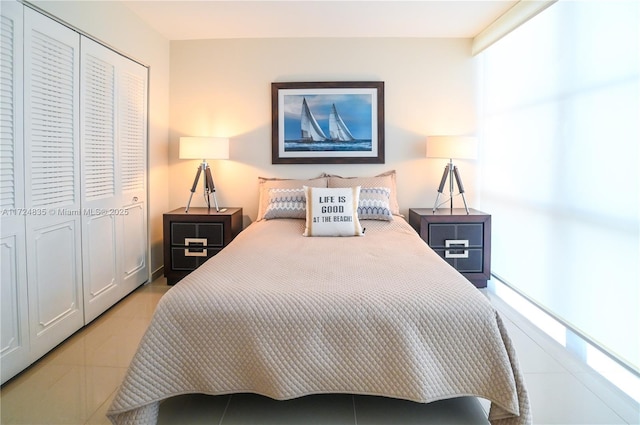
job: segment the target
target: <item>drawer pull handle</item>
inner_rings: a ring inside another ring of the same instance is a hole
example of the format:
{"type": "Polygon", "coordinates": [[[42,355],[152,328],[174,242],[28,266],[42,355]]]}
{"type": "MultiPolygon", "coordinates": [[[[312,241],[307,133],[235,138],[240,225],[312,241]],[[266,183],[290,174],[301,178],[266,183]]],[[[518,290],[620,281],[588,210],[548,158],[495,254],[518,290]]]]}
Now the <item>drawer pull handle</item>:
{"type": "Polygon", "coordinates": [[[198,246],[193,246],[199,251],[193,251],[189,248],[184,248],[184,255],[187,257],[207,257],[207,249],[202,247],[207,245],[207,238],[185,238],[185,246],[189,247],[193,244],[198,244],[198,246]]]}
{"type": "MultiPolygon", "coordinates": [[[[462,248],[468,248],[469,244],[469,240],[445,240],[445,248],[454,248],[450,251],[459,251],[461,247],[462,248]]],[[[446,249],[445,252],[445,258],[469,258],[469,250],[465,249],[463,253],[453,253],[446,249]]]]}

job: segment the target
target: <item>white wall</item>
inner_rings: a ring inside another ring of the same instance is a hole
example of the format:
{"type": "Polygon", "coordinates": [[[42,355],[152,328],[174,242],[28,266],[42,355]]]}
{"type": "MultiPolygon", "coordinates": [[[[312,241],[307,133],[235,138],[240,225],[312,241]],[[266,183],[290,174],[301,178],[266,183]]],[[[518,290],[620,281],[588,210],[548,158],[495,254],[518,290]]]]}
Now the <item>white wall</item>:
{"type": "Polygon", "coordinates": [[[58,18],[96,38],[106,44],[150,67],[149,112],[150,123],[149,132],[149,170],[148,183],[150,195],[149,210],[149,218],[151,257],[151,268],[152,272],[163,265],[162,226],[162,214],[168,210],[168,193],[167,189],[168,173],[167,167],[168,153],[169,71],[169,41],[149,27],[132,12],[117,1],[32,1],[31,3],[58,18]]]}
{"type": "MultiPolygon", "coordinates": [[[[475,77],[475,62],[471,55],[471,40],[465,39],[243,39],[171,41],[171,54],[169,169],[170,208],[185,206],[199,161],[178,160],[179,136],[225,136],[231,138],[230,161],[211,161],[220,205],[244,207],[245,223],[256,218],[258,198],[257,176],[297,178],[316,176],[322,172],[368,176],[392,169],[398,172],[398,196],[401,212],[406,215],[410,207],[432,207],[445,161],[425,159],[425,136],[441,134],[474,134],[476,130],[475,77]],[[386,164],[358,165],[271,165],[271,83],[290,81],[385,81],[386,164]]],[[[470,206],[474,206],[475,164],[460,162],[461,172],[470,200],[470,206]]],[[[203,196],[196,196],[191,205],[204,206],[203,196]]]]}

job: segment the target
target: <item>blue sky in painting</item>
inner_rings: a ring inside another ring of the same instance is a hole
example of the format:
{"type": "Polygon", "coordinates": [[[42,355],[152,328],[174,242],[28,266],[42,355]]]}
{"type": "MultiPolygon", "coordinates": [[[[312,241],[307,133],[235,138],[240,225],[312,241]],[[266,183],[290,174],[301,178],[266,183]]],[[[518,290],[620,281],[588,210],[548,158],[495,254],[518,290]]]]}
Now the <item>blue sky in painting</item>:
{"type": "Polygon", "coordinates": [[[372,112],[371,107],[372,95],[368,94],[312,94],[308,95],[285,95],[283,100],[284,106],[284,132],[285,140],[296,140],[300,138],[300,120],[303,98],[307,99],[308,106],[324,132],[328,135],[329,116],[332,103],[336,105],[338,112],[353,135],[357,139],[370,140],[372,136],[372,112]]]}

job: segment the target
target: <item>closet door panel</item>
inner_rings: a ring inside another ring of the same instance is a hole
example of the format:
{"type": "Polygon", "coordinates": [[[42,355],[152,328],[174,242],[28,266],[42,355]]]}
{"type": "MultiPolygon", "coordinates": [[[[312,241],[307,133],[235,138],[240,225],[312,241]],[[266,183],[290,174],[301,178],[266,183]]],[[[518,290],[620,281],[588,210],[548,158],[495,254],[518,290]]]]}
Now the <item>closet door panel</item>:
{"type": "Polygon", "coordinates": [[[2,266],[0,270],[0,307],[1,311],[0,324],[0,362],[2,373],[1,379],[3,383],[29,365],[29,353],[28,302],[26,292],[26,271],[24,261],[24,228],[21,232],[0,238],[0,259],[2,266]]]}
{"type": "Polygon", "coordinates": [[[23,324],[20,319],[19,288],[18,271],[19,267],[18,260],[18,237],[14,235],[0,238],[0,259],[2,266],[0,270],[0,275],[2,280],[0,305],[2,309],[2,316],[0,341],[1,341],[0,349],[3,357],[21,348],[24,344],[22,340],[23,336],[20,331],[23,324]]]}
{"type": "MultiPolygon", "coordinates": [[[[3,2],[0,17],[0,100],[2,107],[0,111],[0,205],[3,211],[24,207],[24,171],[22,163],[23,159],[22,110],[22,88],[23,84],[22,53],[22,5],[15,2],[3,2]]],[[[4,213],[1,217],[3,225],[13,219],[17,220],[25,215],[4,213]]]]}
{"type": "Polygon", "coordinates": [[[0,11],[0,100],[2,106],[0,110],[0,207],[2,211],[0,218],[0,356],[1,382],[5,382],[29,364],[29,340],[25,237],[23,129],[23,99],[22,95],[23,79],[23,5],[13,1],[3,1],[0,11]]]}
{"type": "Polygon", "coordinates": [[[116,230],[117,218],[113,215],[96,215],[83,218],[83,276],[85,323],[90,322],[120,299],[119,293],[117,289],[118,285],[116,239],[116,230]]]}
{"type": "Polygon", "coordinates": [[[24,124],[25,152],[25,205],[30,214],[26,216],[26,238],[29,310],[31,336],[32,359],[37,359],[84,324],[81,277],[81,227],[79,153],[79,34],[28,8],[24,8],[24,124]]]}
{"type": "Polygon", "coordinates": [[[122,65],[122,70],[119,81],[119,151],[121,159],[122,175],[122,189],[124,205],[146,202],[146,198],[147,118],[147,68],[127,59],[122,65]]]}
{"type": "Polygon", "coordinates": [[[47,221],[57,221],[60,216],[78,214],[80,183],[78,165],[79,161],[78,106],[79,37],[77,33],[27,8],[25,12],[25,116],[27,207],[44,209],[43,218],[47,221]]]}
{"type": "Polygon", "coordinates": [[[147,280],[148,275],[147,258],[147,244],[146,209],[144,203],[137,203],[124,208],[126,214],[122,216],[123,220],[123,234],[124,236],[122,254],[123,254],[122,267],[122,275],[124,287],[124,291],[127,293],[131,291],[147,280]]]}
{"type": "Polygon", "coordinates": [[[57,326],[75,331],[73,323],[68,326],[64,324],[66,319],[77,315],[81,308],[82,299],[77,271],[79,265],[76,260],[78,247],[77,240],[80,233],[76,219],[61,223],[36,229],[32,232],[33,238],[34,254],[30,261],[33,266],[33,272],[29,277],[35,281],[36,290],[29,294],[32,308],[32,330],[36,335],[41,336],[50,329],[57,326]]]}
{"type": "Polygon", "coordinates": [[[148,279],[147,201],[147,182],[146,178],[147,162],[147,92],[148,69],[132,61],[127,60],[122,63],[119,84],[119,153],[121,158],[120,165],[122,169],[122,202],[121,206],[126,213],[122,216],[124,229],[122,241],[124,257],[122,263],[121,276],[125,284],[123,288],[123,295],[131,291],[148,279]]]}
{"type": "Polygon", "coordinates": [[[91,40],[81,37],[81,132],[82,196],[83,272],[85,323],[88,323],[120,299],[118,268],[116,258],[119,224],[119,218],[116,213],[121,201],[117,152],[116,117],[117,105],[116,66],[121,56],[91,40]]]}

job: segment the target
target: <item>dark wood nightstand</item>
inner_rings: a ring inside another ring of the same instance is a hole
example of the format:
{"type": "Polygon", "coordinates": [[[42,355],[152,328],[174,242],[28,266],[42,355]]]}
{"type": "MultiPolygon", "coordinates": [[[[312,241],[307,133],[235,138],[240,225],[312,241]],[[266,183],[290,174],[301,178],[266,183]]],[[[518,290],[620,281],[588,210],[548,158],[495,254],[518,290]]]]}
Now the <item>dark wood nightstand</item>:
{"type": "Polygon", "coordinates": [[[464,209],[438,209],[435,213],[429,208],[416,208],[409,210],[409,223],[419,234],[422,239],[436,252],[477,287],[481,288],[487,286],[487,281],[490,277],[491,235],[491,215],[470,208],[468,215],[464,209]]]}
{"type": "Polygon", "coordinates": [[[164,254],[164,274],[169,285],[173,285],[220,251],[233,240],[242,229],[242,208],[228,208],[224,211],[218,212],[214,209],[190,207],[188,214],[183,207],[164,214],[163,219],[164,254]]]}

